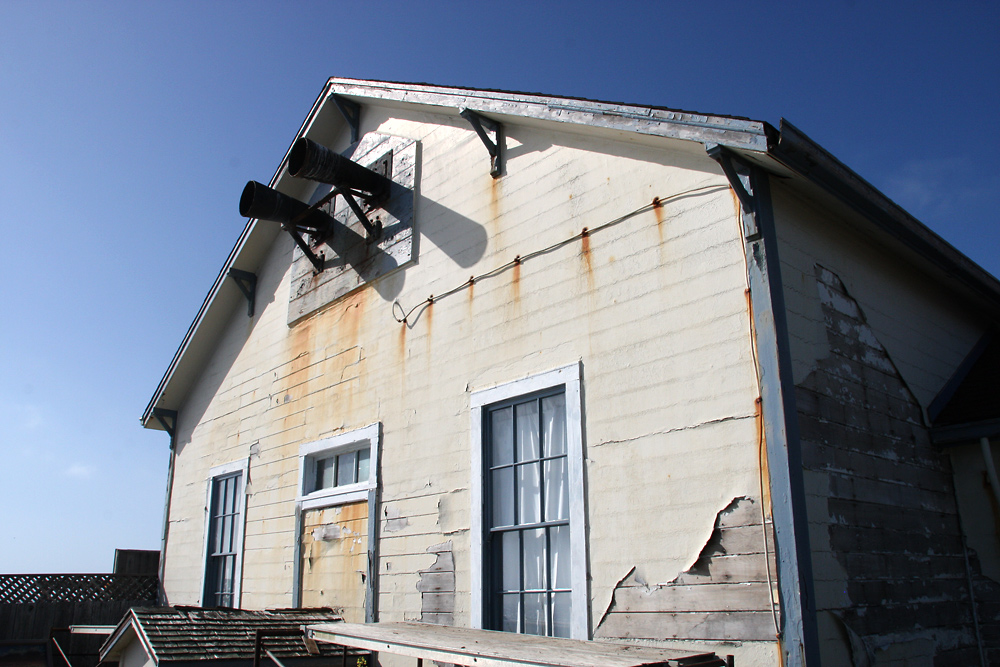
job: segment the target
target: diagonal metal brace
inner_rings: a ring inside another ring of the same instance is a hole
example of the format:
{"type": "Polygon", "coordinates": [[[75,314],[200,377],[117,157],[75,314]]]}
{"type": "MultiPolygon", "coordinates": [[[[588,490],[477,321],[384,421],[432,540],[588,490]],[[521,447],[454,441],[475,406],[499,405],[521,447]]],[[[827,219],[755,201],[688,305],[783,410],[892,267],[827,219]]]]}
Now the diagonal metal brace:
{"type": "Polygon", "coordinates": [[[368,238],[369,242],[377,240],[381,237],[382,231],[382,226],[381,221],[377,221],[373,225],[354,197],[352,192],[347,190],[334,187],[334,192],[339,195],[343,196],[348,205],[358,218],[368,234],[368,238]]]}
{"type": "Polygon", "coordinates": [[[230,268],[227,275],[232,278],[248,301],[248,309],[247,311],[248,317],[253,317],[255,304],[255,295],[257,280],[256,274],[238,269],[234,268],[230,268]]]}
{"type": "Polygon", "coordinates": [[[737,156],[721,146],[713,145],[707,148],[708,155],[720,164],[733,190],[737,196],[743,209],[749,216],[744,216],[744,233],[747,241],[752,241],[760,238],[759,220],[761,213],[759,209],[758,199],[753,195],[754,181],[756,180],[755,167],[746,163],[737,156]]]}
{"type": "Polygon", "coordinates": [[[463,109],[459,114],[470,123],[486,147],[491,157],[491,169],[490,173],[493,178],[497,178],[502,175],[504,167],[505,141],[505,133],[503,125],[497,121],[492,120],[469,109],[463,109]],[[487,131],[493,132],[495,139],[491,139],[487,131]]]}
{"type": "Polygon", "coordinates": [[[357,142],[359,137],[361,106],[357,103],[336,94],[330,96],[340,112],[348,123],[351,129],[351,143],[357,142]]]}
{"type": "Polygon", "coordinates": [[[302,237],[297,227],[292,223],[281,223],[282,228],[291,235],[296,244],[313,265],[316,273],[320,273],[324,270],[325,260],[323,255],[316,255],[302,237]]]}

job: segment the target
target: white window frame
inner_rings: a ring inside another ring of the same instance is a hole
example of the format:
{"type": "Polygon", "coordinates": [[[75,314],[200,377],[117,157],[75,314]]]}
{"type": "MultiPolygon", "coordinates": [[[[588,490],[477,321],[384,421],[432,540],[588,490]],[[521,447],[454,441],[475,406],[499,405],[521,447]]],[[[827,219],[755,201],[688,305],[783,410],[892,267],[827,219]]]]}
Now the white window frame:
{"type": "Polygon", "coordinates": [[[299,494],[296,500],[304,511],[352,502],[367,500],[369,491],[377,488],[377,476],[379,456],[380,421],[367,426],[317,441],[301,445],[299,452],[299,494]],[[315,464],[316,460],[363,448],[367,444],[370,452],[369,463],[369,478],[355,483],[306,492],[311,480],[315,478],[315,464]]]}
{"type": "Polygon", "coordinates": [[[248,494],[247,494],[249,458],[211,467],[207,483],[204,519],[204,540],[201,564],[202,570],[201,591],[199,597],[201,606],[205,606],[205,590],[208,572],[208,561],[210,545],[212,496],[214,483],[217,478],[240,472],[242,499],[239,522],[237,522],[238,534],[236,538],[236,562],[234,570],[233,608],[241,608],[242,568],[244,553],[244,543],[248,494]]]}
{"type": "Polygon", "coordinates": [[[476,391],[471,394],[471,491],[472,501],[471,524],[471,628],[482,628],[484,595],[481,584],[484,580],[484,536],[483,421],[484,409],[495,403],[563,385],[565,389],[570,530],[571,601],[570,637],[576,639],[589,639],[589,617],[587,579],[583,439],[581,378],[581,363],[577,362],[536,375],[476,391]]]}

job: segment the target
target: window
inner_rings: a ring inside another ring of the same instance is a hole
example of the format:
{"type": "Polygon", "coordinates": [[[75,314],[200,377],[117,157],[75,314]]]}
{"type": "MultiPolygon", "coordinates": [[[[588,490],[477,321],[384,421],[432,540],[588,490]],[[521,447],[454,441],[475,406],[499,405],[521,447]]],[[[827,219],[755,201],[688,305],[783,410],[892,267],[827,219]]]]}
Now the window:
{"type": "Polygon", "coordinates": [[[588,638],[582,442],[579,364],[472,394],[473,440],[473,577],[483,585],[473,588],[473,626],[539,635],[588,638]]]}
{"type": "Polygon", "coordinates": [[[360,429],[304,445],[300,449],[300,501],[304,510],[366,499],[369,490],[375,488],[379,427],[377,423],[360,429]]]}
{"type": "Polygon", "coordinates": [[[245,462],[237,462],[211,469],[206,510],[206,553],[202,605],[208,607],[239,607],[243,539],[244,515],[246,498],[243,486],[245,462]]]}

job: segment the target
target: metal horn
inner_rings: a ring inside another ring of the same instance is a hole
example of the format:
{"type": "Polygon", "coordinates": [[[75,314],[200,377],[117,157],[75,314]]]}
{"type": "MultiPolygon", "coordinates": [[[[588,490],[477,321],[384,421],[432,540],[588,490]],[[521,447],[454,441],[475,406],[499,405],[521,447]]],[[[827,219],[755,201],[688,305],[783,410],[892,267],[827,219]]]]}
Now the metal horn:
{"type": "Polygon", "coordinates": [[[334,222],[331,217],[319,210],[313,210],[301,219],[295,220],[309,209],[308,205],[292,197],[283,194],[256,181],[249,181],[245,187],[240,199],[239,209],[241,216],[278,222],[284,225],[295,221],[294,226],[303,231],[325,237],[332,228],[334,222]]]}
{"type": "Polygon", "coordinates": [[[317,181],[333,185],[338,188],[347,189],[369,193],[372,199],[378,200],[388,196],[392,184],[391,180],[307,138],[300,138],[294,143],[288,158],[289,173],[293,176],[317,181]]]}

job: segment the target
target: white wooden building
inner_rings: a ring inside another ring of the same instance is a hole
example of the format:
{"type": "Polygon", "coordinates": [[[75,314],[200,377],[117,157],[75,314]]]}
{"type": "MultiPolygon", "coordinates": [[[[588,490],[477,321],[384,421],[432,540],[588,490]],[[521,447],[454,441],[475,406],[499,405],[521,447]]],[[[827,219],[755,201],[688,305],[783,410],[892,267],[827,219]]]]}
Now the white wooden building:
{"type": "Polygon", "coordinates": [[[142,417],[144,426],[170,432],[171,450],[161,576],[165,604],[247,608],[336,607],[349,622],[420,622],[732,654],[743,665],[806,664],[975,664],[987,657],[1000,560],[990,513],[988,438],[997,436],[997,400],[975,409],[967,399],[998,364],[990,332],[1000,319],[1000,284],[789,124],[540,95],[333,78],[323,88],[269,185],[249,185],[240,206],[251,217],[142,417]],[[331,162],[323,147],[392,181],[331,162]],[[303,204],[273,202],[270,187],[303,204]]]}

